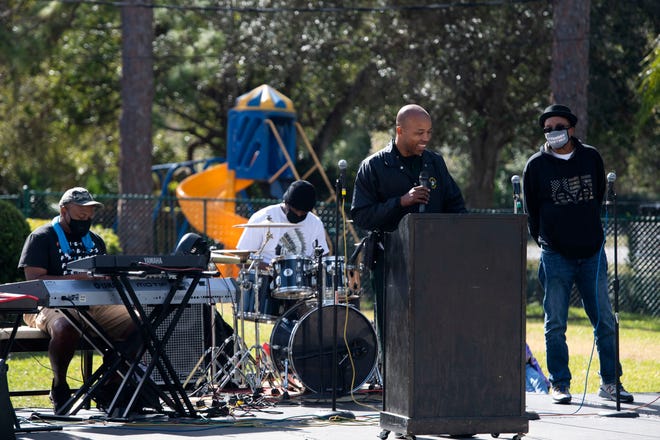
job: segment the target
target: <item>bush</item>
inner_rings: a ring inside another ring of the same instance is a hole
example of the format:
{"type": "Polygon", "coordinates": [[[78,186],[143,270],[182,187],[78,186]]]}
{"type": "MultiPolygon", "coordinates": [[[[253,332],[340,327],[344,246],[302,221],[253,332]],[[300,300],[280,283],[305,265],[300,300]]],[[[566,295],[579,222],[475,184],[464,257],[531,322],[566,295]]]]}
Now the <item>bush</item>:
{"type": "Polygon", "coordinates": [[[30,227],[20,210],[10,203],[0,200],[0,243],[3,243],[0,247],[0,283],[6,283],[18,281],[23,279],[23,271],[19,270],[17,266],[25,239],[30,233],[30,227]]]}
{"type": "Polygon", "coordinates": [[[106,245],[107,251],[108,254],[117,255],[122,253],[122,249],[120,243],[119,237],[117,235],[112,229],[108,228],[104,228],[100,225],[95,225],[90,229],[102,237],[106,245]]]}

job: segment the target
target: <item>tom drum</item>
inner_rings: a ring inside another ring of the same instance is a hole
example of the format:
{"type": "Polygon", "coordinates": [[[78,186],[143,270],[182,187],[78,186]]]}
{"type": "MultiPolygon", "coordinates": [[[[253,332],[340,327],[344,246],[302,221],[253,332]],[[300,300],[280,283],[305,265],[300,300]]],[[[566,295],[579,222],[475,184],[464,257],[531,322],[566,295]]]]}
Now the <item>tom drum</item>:
{"type": "Polygon", "coordinates": [[[308,298],[314,294],[314,283],[315,279],[312,259],[307,257],[294,255],[276,257],[271,263],[273,271],[273,289],[271,294],[274,298],[294,300],[299,300],[308,298]]]}

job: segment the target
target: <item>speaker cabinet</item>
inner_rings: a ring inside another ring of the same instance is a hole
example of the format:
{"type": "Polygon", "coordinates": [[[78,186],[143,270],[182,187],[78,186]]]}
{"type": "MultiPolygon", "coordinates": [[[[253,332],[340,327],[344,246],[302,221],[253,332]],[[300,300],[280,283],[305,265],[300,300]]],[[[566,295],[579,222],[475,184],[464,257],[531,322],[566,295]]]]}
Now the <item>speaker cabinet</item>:
{"type": "Polygon", "coordinates": [[[453,435],[485,433],[528,432],[528,420],[525,414],[525,317],[526,215],[432,214],[411,214],[403,218],[397,230],[385,236],[385,248],[384,402],[380,422],[382,429],[407,434],[453,435]]]}
{"type": "MultiPolygon", "coordinates": [[[[209,315],[203,308],[211,308],[207,305],[191,304],[184,309],[178,322],[165,347],[165,351],[175,370],[179,380],[182,384],[205,353],[207,346],[205,332],[209,325],[204,322],[209,315]]],[[[175,312],[172,312],[159,327],[156,332],[159,339],[163,338],[175,312]]],[[[154,368],[151,378],[158,384],[162,384],[163,380],[157,368],[154,368]]],[[[148,350],[144,357],[144,362],[148,364],[152,358],[148,350]]],[[[146,313],[151,313],[155,306],[144,306],[146,313]]],[[[202,371],[197,371],[192,380],[196,379],[202,371]]]]}

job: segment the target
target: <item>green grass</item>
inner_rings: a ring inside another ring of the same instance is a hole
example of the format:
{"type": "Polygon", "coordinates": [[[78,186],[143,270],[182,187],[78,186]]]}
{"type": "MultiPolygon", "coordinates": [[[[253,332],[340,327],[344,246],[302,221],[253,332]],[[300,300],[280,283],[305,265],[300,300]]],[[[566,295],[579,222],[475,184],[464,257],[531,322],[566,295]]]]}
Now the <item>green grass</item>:
{"type": "MultiPolygon", "coordinates": [[[[624,374],[622,381],[627,389],[632,392],[660,392],[660,319],[622,313],[620,319],[620,356],[624,374]]],[[[583,393],[588,368],[587,393],[596,393],[599,385],[599,365],[597,353],[595,349],[589,366],[593,344],[593,332],[591,326],[582,309],[571,308],[567,336],[570,352],[570,367],[574,378],[570,388],[573,394],[583,393]]],[[[48,360],[44,353],[17,353],[10,356],[8,378],[10,390],[49,389],[52,378],[48,360]]],[[[542,312],[539,305],[529,305],[527,311],[527,341],[535,356],[545,371],[545,354],[542,312]]],[[[50,403],[47,396],[28,396],[24,397],[12,397],[12,402],[16,408],[35,407],[50,408],[50,403]]],[[[80,370],[81,360],[77,355],[69,370],[71,387],[80,386],[80,370]]],[[[244,339],[249,347],[255,342],[255,323],[246,321],[244,339]]],[[[272,331],[272,324],[259,324],[260,342],[268,342],[272,331]]],[[[222,310],[227,322],[232,323],[230,308],[222,310]]],[[[373,319],[373,311],[364,307],[362,311],[368,319],[373,319]]],[[[100,365],[100,356],[94,356],[95,366],[100,365]]]]}
{"type": "MultiPolygon", "coordinates": [[[[629,392],[660,392],[660,319],[625,313],[620,313],[620,326],[620,357],[623,373],[621,381],[629,392]]],[[[584,392],[585,380],[589,380],[586,387],[587,393],[596,393],[600,384],[598,355],[595,347],[592,327],[582,308],[570,308],[567,338],[569,349],[569,365],[572,375],[571,392],[575,394],[584,392]]],[[[547,374],[542,311],[540,305],[529,305],[527,311],[527,333],[526,340],[539,363],[547,374]]]]}

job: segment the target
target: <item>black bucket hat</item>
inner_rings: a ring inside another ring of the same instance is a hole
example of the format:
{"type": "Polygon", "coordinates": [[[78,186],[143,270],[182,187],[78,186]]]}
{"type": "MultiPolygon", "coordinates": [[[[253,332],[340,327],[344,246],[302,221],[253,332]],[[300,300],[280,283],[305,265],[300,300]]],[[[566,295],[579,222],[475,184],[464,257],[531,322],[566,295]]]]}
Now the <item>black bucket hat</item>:
{"type": "Polygon", "coordinates": [[[547,119],[554,116],[558,116],[566,118],[570,122],[571,126],[576,126],[578,119],[571,111],[569,107],[562,105],[558,104],[554,104],[547,107],[539,118],[539,123],[542,129],[544,126],[544,124],[547,119]]]}

